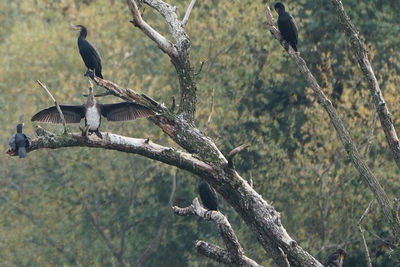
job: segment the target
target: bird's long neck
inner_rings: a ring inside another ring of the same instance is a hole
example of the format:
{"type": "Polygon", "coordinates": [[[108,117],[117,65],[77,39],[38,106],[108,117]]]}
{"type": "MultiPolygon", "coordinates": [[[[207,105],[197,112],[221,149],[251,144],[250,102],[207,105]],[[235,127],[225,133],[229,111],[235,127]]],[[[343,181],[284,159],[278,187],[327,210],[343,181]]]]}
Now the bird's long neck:
{"type": "Polygon", "coordinates": [[[81,28],[79,38],[84,39],[86,39],[87,33],[87,32],[86,28],[81,28]]]}
{"type": "Polygon", "coordinates": [[[89,92],[89,96],[88,94],[86,105],[87,107],[91,107],[96,105],[96,101],[93,93],[93,89],[90,89],[89,92]]]}

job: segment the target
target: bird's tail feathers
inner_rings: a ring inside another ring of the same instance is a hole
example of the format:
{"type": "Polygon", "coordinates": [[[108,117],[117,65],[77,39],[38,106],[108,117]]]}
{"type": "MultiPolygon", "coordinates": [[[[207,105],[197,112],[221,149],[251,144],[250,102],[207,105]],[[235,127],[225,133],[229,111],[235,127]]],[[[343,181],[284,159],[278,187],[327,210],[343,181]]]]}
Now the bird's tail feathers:
{"type": "Polygon", "coordinates": [[[18,154],[19,158],[25,158],[27,154],[26,149],[25,147],[19,147],[18,150],[18,154]]]}

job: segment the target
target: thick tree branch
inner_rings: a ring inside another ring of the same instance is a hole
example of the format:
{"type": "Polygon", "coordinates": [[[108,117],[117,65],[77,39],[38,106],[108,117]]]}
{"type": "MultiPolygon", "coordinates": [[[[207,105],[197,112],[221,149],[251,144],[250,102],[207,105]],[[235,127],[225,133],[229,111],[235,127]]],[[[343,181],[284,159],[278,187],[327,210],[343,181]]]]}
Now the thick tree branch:
{"type": "MultiPolygon", "coordinates": [[[[240,244],[238,239],[226,217],[222,213],[218,211],[208,211],[201,206],[197,198],[195,198],[190,206],[185,208],[181,208],[174,206],[173,209],[174,213],[181,216],[195,215],[205,219],[209,219],[213,221],[217,224],[219,234],[220,234],[224,242],[227,249],[228,257],[231,264],[243,266],[243,265],[254,266],[261,266],[252,260],[244,256],[243,248],[240,244]]],[[[225,256],[216,261],[223,262],[227,261],[225,256]]],[[[221,253],[210,253],[208,254],[213,254],[214,256],[221,253]]]]}
{"type": "MultiPolygon", "coordinates": [[[[288,53],[293,59],[297,65],[300,71],[304,76],[310,86],[313,90],[316,98],[328,114],[345,149],[349,155],[355,167],[360,174],[360,176],[368,185],[370,189],[374,194],[378,202],[393,233],[397,240],[400,240],[400,225],[393,211],[392,204],[376,177],[373,174],[363,159],[338,114],[331,102],[326,96],[312,74],[303,58],[300,57],[299,53],[294,52],[294,50],[290,48],[288,53]]],[[[265,9],[268,27],[275,38],[280,41],[281,37],[278,29],[275,27],[271,12],[267,3],[265,9]]]]}
{"type": "Polygon", "coordinates": [[[105,132],[103,132],[103,138],[101,139],[94,135],[83,137],[80,133],[76,133],[57,135],[54,134],[50,135],[40,136],[37,138],[33,139],[31,144],[27,151],[29,153],[36,150],[45,148],[54,149],[68,147],[85,147],[100,148],[121,151],[121,152],[137,154],[159,161],[196,173],[204,174],[204,172],[211,174],[214,173],[212,166],[194,157],[190,154],[175,149],[171,147],[162,146],[145,139],[132,138],[105,132]]]}
{"type": "Polygon", "coordinates": [[[204,160],[223,163],[227,163],[227,161],[223,155],[218,149],[211,139],[206,136],[196,128],[189,122],[180,116],[176,116],[168,109],[164,105],[160,104],[145,94],[140,94],[131,89],[123,88],[116,84],[110,81],[101,79],[97,77],[92,77],[96,84],[104,88],[109,91],[114,95],[119,97],[127,101],[131,101],[142,104],[160,115],[151,117],[148,119],[159,127],[176,142],[176,143],[189,152],[197,155],[204,160]]]}
{"type": "Polygon", "coordinates": [[[137,27],[141,29],[149,38],[155,42],[160,49],[170,57],[173,58],[177,57],[178,55],[177,51],[173,44],[167,39],[155,30],[142,19],[140,12],[134,0],[127,0],[128,7],[132,14],[133,18],[132,23],[137,27]]]}
{"type": "Polygon", "coordinates": [[[228,251],[218,246],[211,244],[208,243],[204,241],[199,240],[195,242],[195,247],[198,253],[202,255],[212,259],[218,262],[226,264],[230,264],[232,263],[228,251]]]}
{"type": "Polygon", "coordinates": [[[186,33],[185,34],[184,28],[176,13],[176,6],[172,6],[169,4],[160,0],[144,0],[143,2],[158,11],[164,18],[169,28],[171,34],[174,39],[177,49],[181,56],[187,57],[189,53],[190,49],[190,44],[191,46],[190,40],[186,33]]]}
{"type": "Polygon", "coordinates": [[[393,157],[399,169],[400,167],[400,143],[395,129],[393,123],[392,116],[389,111],[380,89],[379,85],[368,57],[368,52],[363,41],[361,40],[360,35],[353,23],[352,23],[343,6],[342,1],[338,0],[331,0],[336,9],[336,10],[340,25],[341,24],[346,35],[349,39],[354,54],[357,59],[361,70],[367,83],[377,111],[380,119],[381,124],[389,146],[392,151],[393,157]]]}
{"type": "Polygon", "coordinates": [[[164,18],[169,28],[169,30],[175,42],[173,44],[168,41],[143,21],[137,6],[134,0],[127,0],[128,5],[133,17],[133,23],[137,26],[163,50],[164,52],[168,54],[177,72],[179,80],[181,97],[178,113],[182,115],[182,117],[190,123],[194,121],[197,99],[196,93],[197,89],[194,79],[194,72],[190,65],[189,56],[191,43],[189,38],[184,30],[184,28],[176,13],[176,8],[160,0],[144,0],[145,3],[159,12],[164,18]]]}

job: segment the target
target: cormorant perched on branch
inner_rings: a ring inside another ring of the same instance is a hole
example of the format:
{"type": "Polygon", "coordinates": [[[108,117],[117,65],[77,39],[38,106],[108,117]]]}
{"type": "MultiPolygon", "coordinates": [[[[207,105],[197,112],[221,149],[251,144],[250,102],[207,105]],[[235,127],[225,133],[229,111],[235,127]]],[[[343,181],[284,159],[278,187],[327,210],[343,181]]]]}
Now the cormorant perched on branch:
{"type": "Polygon", "coordinates": [[[88,69],[86,73],[90,70],[94,70],[94,75],[98,77],[103,78],[101,71],[102,71],[101,59],[99,54],[97,50],[91,43],[86,40],[87,32],[87,28],[81,25],[73,25],[73,29],[80,31],[80,33],[78,39],[78,45],[79,51],[83,60],[85,64],[88,69]]]}
{"type": "MultiPolygon", "coordinates": [[[[289,13],[285,11],[285,6],[281,3],[279,2],[274,5],[275,10],[278,14],[278,27],[283,39],[289,44],[291,45],[293,49],[297,52],[298,32],[298,28],[296,23],[294,19],[289,13]]],[[[289,47],[288,46],[284,48],[288,51],[289,47]]]]}
{"type": "Polygon", "coordinates": [[[17,133],[9,139],[9,144],[14,152],[15,151],[18,154],[19,158],[23,158],[27,156],[26,148],[29,147],[31,141],[31,137],[28,135],[23,133],[22,131],[24,124],[18,124],[16,128],[17,128],[17,133]]]}
{"type": "Polygon", "coordinates": [[[342,249],[336,249],[338,250],[330,255],[329,256],[325,264],[326,267],[342,267],[343,261],[346,255],[346,252],[342,249]]]}
{"type": "MultiPolygon", "coordinates": [[[[108,121],[128,121],[151,116],[156,114],[154,112],[146,107],[136,103],[127,102],[123,102],[112,104],[101,104],[96,102],[93,92],[93,88],[90,82],[89,90],[89,94],[85,105],[59,105],[63,113],[66,123],[80,123],[81,119],[85,117],[85,126],[87,127],[87,131],[96,133],[98,137],[102,138],[99,128],[101,123],[101,115],[107,118],[108,121]]],[[[33,116],[30,120],[40,122],[57,124],[62,123],[61,117],[55,105],[46,109],[40,111],[33,116]]]]}
{"type": "Polygon", "coordinates": [[[205,208],[209,210],[218,210],[218,201],[216,193],[214,189],[203,179],[201,179],[198,185],[198,191],[201,199],[205,208]]]}

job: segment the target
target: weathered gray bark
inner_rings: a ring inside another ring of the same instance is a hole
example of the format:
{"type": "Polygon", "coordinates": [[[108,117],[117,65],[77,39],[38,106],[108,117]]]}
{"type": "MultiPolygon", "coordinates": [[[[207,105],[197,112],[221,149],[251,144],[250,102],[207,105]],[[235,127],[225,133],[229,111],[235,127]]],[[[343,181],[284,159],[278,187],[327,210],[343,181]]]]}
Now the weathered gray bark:
{"type": "MultiPolygon", "coordinates": [[[[391,202],[379,182],[363,159],[358,150],[350,135],[332,104],[330,100],[326,97],[318,83],[309,69],[304,59],[289,46],[288,54],[292,57],[301,72],[314,92],[315,97],[325,110],[329,116],[334,127],[345,149],[353,163],[353,164],[360,174],[360,176],[366,183],[374,194],[395,237],[399,240],[400,234],[400,224],[398,220],[397,214],[394,210],[391,202]]],[[[270,10],[268,4],[265,5],[265,10],[268,26],[272,34],[282,45],[284,48],[284,42],[279,31],[276,27],[270,10]]]]}
{"type": "Polygon", "coordinates": [[[216,261],[232,265],[241,266],[249,266],[260,267],[259,264],[245,256],[243,249],[227,218],[219,211],[208,211],[200,206],[200,204],[197,198],[195,198],[190,206],[185,208],[181,208],[174,206],[173,209],[174,213],[181,216],[195,215],[205,219],[214,221],[217,225],[219,234],[220,234],[226,246],[226,250],[220,248],[206,243],[202,241],[196,241],[196,247],[198,252],[208,257],[215,259],[216,261]]]}

